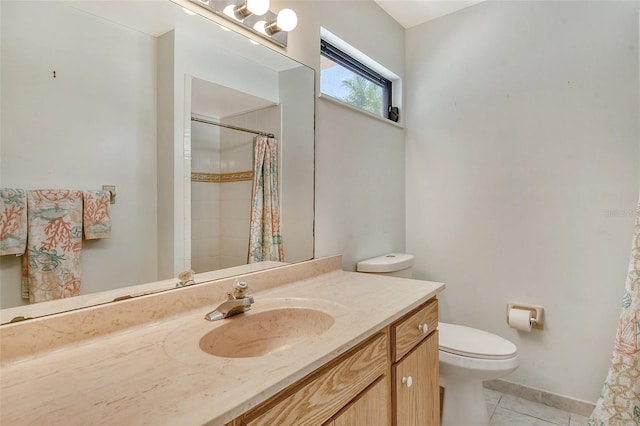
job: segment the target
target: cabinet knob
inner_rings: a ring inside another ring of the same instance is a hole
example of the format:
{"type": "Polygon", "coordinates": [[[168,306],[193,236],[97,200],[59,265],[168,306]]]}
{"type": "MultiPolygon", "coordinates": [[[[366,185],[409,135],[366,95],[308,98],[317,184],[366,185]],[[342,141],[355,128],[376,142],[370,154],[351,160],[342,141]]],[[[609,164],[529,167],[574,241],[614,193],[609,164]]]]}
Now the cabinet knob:
{"type": "Polygon", "coordinates": [[[411,376],[407,376],[409,377],[402,377],[402,383],[406,385],[407,387],[411,387],[413,382],[413,380],[411,376]]]}
{"type": "Polygon", "coordinates": [[[418,329],[424,333],[422,334],[427,334],[428,332],[428,324],[426,323],[422,324],[420,324],[418,325],[418,329]]]}

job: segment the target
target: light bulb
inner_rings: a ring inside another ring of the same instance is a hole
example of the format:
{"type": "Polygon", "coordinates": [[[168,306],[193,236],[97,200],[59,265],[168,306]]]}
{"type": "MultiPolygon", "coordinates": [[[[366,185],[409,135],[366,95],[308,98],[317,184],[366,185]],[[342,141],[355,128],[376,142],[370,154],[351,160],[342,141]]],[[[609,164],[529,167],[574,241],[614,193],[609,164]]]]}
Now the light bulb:
{"type": "Polygon", "coordinates": [[[233,3],[232,4],[227,6],[223,9],[223,13],[227,16],[231,18],[236,21],[242,22],[242,19],[240,19],[236,16],[233,3]]]}
{"type": "Polygon", "coordinates": [[[282,30],[287,32],[293,30],[297,25],[297,16],[293,10],[285,8],[278,13],[276,22],[278,27],[282,30]]]}
{"type": "Polygon", "coordinates": [[[269,9],[269,0],[246,0],[246,5],[248,10],[255,15],[259,16],[265,14],[269,9]]]}
{"type": "Polygon", "coordinates": [[[261,21],[258,21],[254,24],[253,29],[265,35],[267,35],[267,33],[265,29],[266,22],[263,20],[259,20],[261,21]]]}

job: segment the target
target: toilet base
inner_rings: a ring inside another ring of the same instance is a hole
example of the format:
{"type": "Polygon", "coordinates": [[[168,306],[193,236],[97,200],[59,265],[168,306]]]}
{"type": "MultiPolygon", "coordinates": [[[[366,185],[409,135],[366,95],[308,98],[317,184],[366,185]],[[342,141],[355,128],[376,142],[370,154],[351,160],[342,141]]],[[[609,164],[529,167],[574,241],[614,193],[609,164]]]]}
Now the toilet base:
{"type": "Polygon", "coordinates": [[[442,420],[442,426],[489,426],[489,417],[484,396],[482,382],[477,380],[462,380],[449,376],[441,377],[439,382],[444,389],[444,394],[442,420]]]}

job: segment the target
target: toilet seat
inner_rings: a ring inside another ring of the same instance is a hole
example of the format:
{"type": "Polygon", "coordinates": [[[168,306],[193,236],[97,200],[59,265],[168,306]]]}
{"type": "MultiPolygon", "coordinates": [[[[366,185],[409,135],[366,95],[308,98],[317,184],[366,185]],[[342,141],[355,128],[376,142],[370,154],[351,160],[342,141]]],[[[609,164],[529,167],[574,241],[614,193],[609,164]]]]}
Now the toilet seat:
{"type": "Polygon", "coordinates": [[[478,329],[458,325],[439,322],[438,326],[439,332],[439,347],[440,351],[464,357],[488,360],[502,360],[514,358],[517,353],[517,348],[513,343],[497,335],[478,329]]]}

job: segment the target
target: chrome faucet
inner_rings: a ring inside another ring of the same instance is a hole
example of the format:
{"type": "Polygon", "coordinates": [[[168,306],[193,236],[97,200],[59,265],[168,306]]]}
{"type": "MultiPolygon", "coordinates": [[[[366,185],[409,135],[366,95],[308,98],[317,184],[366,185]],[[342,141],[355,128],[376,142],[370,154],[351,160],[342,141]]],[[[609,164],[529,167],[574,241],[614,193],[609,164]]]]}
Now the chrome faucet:
{"type": "Polygon", "coordinates": [[[246,281],[236,280],[233,286],[233,293],[229,292],[227,294],[227,300],[223,302],[214,310],[206,315],[205,316],[205,320],[213,321],[225,318],[248,311],[254,302],[253,296],[244,294],[248,288],[248,285],[246,281]]]}

